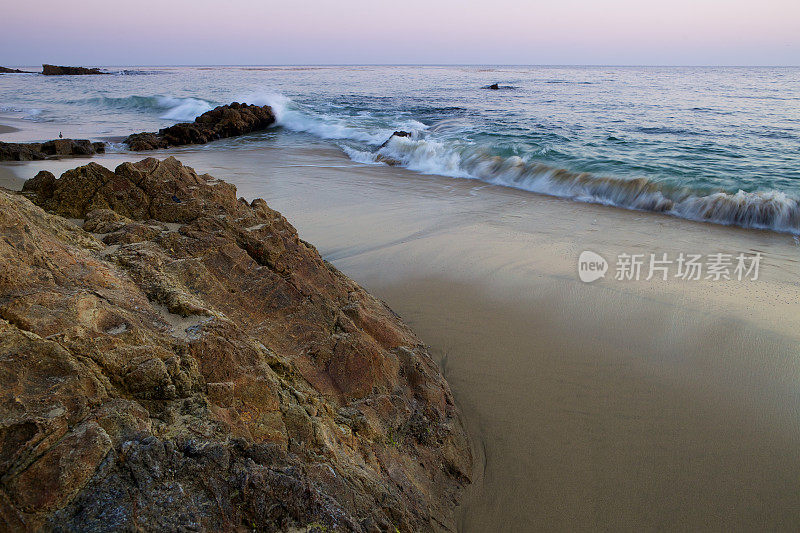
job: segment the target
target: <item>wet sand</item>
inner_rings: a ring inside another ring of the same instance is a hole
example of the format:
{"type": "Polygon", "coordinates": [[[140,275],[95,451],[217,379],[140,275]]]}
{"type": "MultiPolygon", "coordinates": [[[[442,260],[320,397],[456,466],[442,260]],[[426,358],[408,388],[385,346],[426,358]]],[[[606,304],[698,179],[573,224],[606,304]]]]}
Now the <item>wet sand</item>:
{"type": "MultiPolygon", "coordinates": [[[[476,456],[474,482],[459,512],[462,531],[796,529],[800,523],[800,279],[799,248],[792,236],[696,223],[664,216],[572,202],[460,180],[422,176],[396,168],[357,166],[321,142],[297,149],[277,140],[273,148],[256,151],[181,150],[169,152],[198,170],[235,183],[244,197],[261,197],[287,217],[334,264],[385,301],[415,329],[439,361],[466,418],[476,456]],[[613,272],[591,285],[578,281],[576,260],[582,250],[592,250],[612,261],[619,253],[763,253],[759,281],[614,281],[613,272]]],[[[75,160],[11,166],[15,175],[26,178],[47,167],[60,172],[83,162],[75,160]]],[[[94,160],[112,166],[131,157],[111,154],[94,160]]]]}
{"type": "Polygon", "coordinates": [[[0,187],[13,190],[21,190],[24,183],[24,179],[19,178],[13,171],[9,164],[4,162],[0,164],[0,187]]]}
{"type": "Polygon", "coordinates": [[[107,140],[103,138],[97,138],[96,132],[86,125],[70,123],[56,123],[52,122],[28,120],[0,112],[0,141],[20,143],[35,142],[42,142],[57,138],[60,132],[66,138],[82,139],[89,138],[96,140],[107,140]]]}

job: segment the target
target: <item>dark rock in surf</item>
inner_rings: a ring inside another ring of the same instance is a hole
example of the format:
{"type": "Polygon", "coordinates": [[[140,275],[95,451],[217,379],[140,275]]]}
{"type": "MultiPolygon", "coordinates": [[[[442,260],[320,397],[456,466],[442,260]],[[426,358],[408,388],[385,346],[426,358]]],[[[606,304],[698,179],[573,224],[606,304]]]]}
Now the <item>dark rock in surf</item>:
{"type": "Polygon", "coordinates": [[[162,129],[158,133],[152,132],[145,132],[131,135],[124,140],[131,150],[136,151],[159,149],[184,145],[201,144],[220,139],[227,138],[263,130],[274,124],[276,119],[271,106],[258,106],[235,102],[229,105],[220,106],[197,117],[193,123],[181,123],[162,129]]]}
{"type": "Polygon", "coordinates": [[[0,142],[0,161],[24,161],[54,159],[65,156],[87,156],[105,152],[105,145],[101,142],[92,142],[88,140],[56,139],[42,143],[10,143],[0,142]]]}
{"type": "Polygon", "coordinates": [[[401,166],[401,161],[395,158],[390,157],[382,154],[378,154],[375,158],[375,161],[378,162],[383,163],[389,166],[401,166]]]}
{"type": "Polygon", "coordinates": [[[413,135],[409,132],[405,131],[396,131],[378,148],[381,148],[386,147],[393,137],[402,137],[411,138],[412,136],[413,135]]]}
{"type": "Polygon", "coordinates": [[[514,90],[518,88],[512,85],[501,85],[497,83],[496,83],[482,87],[483,89],[497,91],[507,91],[514,90]]]}
{"type": "MultiPolygon", "coordinates": [[[[390,166],[397,166],[401,165],[401,161],[395,158],[388,156],[384,154],[378,153],[375,158],[376,162],[380,162],[386,164],[390,166]]],[[[391,140],[395,137],[400,137],[411,138],[412,134],[409,132],[400,130],[394,132],[385,142],[380,145],[379,150],[387,146],[391,140]]]]}
{"type": "Polygon", "coordinates": [[[97,68],[76,67],[70,66],[60,66],[47,64],[43,64],[42,75],[103,75],[111,73],[104,72],[97,68]]]}

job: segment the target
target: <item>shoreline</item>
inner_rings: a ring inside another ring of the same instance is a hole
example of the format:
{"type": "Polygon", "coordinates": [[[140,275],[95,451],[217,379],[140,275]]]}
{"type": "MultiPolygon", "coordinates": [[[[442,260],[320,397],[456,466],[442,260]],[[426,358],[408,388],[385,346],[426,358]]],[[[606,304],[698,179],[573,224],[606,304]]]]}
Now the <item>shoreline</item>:
{"type": "Polygon", "coordinates": [[[397,169],[354,168],[333,173],[292,167],[270,168],[261,157],[264,175],[286,172],[286,184],[269,185],[274,200],[319,247],[324,256],[390,304],[431,347],[464,412],[475,448],[476,466],[484,458],[487,473],[469,489],[460,521],[463,532],[498,528],[584,528],[703,527],[709,515],[720,516],[720,528],[778,524],[769,517],[783,515],[783,526],[798,522],[791,497],[800,468],[793,452],[800,443],[794,414],[800,406],[793,389],[800,367],[796,360],[798,304],[789,297],[796,283],[796,246],[790,235],[712,225],[542,196],[458,180],[432,178],[397,169]],[[768,256],[759,286],[699,284],[583,284],[577,280],[575,262],[581,249],[668,251],[709,248],[717,250],[763,250],[768,256]]]}
{"type": "MultiPolygon", "coordinates": [[[[357,149],[335,141],[353,139],[344,132],[330,138],[322,132],[316,142],[335,145],[355,163],[369,165],[380,162],[436,179],[468,180],[483,184],[582,203],[606,206],[636,212],[667,216],[699,223],[766,231],[800,236],[800,200],[792,193],[781,188],[754,189],[742,184],[737,187],[690,184],[683,186],[646,176],[595,170],[581,171],[567,165],[523,161],[520,157],[495,155],[479,151],[462,153],[453,147],[428,140],[415,129],[410,131],[394,130],[379,147],[373,138],[371,147],[357,149]]],[[[0,126],[8,128],[2,142],[30,143],[51,140],[66,131],[66,138],[100,140],[107,143],[134,141],[133,151],[167,148],[163,135],[134,128],[113,134],[109,128],[102,131],[88,129],[86,124],[32,121],[0,113],[0,120],[20,126],[0,126]]],[[[304,122],[319,120],[312,113],[297,124],[297,116],[283,121],[282,115],[303,113],[288,106],[292,99],[278,100],[262,95],[254,98],[269,102],[272,126],[244,127],[232,135],[236,140],[227,144],[218,144],[218,149],[238,148],[253,141],[247,134],[267,135],[303,137],[315,129],[304,122]]],[[[187,119],[158,130],[174,130],[169,133],[171,148],[200,144],[231,136],[229,132],[222,136],[203,134],[204,140],[189,140],[187,133],[198,125],[187,119]]],[[[211,113],[210,109],[193,119],[197,121],[211,113]]],[[[239,106],[235,102],[218,107],[239,106]]],[[[122,158],[129,152],[118,152],[122,158]]],[[[140,98],[134,95],[121,99],[140,98]]]]}
{"type": "MultiPolygon", "coordinates": [[[[702,223],[539,195],[475,182],[419,175],[404,169],[357,165],[322,142],[294,148],[279,143],[261,150],[210,151],[181,149],[143,154],[112,154],[92,159],[100,163],[174,155],[186,164],[237,185],[240,197],[263,197],[297,227],[302,238],[314,243],[325,258],[391,306],[429,344],[463,411],[475,449],[476,469],[485,464],[462,507],[461,530],[532,527],[582,528],[703,527],[713,515],[719,527],[787,526],[800,520],[792,501],[799,488],[800,462],[794,452],[800,444],[795,415],[800,406],[795,390],[800,368],[796,355],[800,306],[792,297],[797,287],[796,245],[790,235],[702,223]],[[758,282],[617,282],[608,279],[586,285],[577,280],[576,257],[587,248],[611,257],[622,252],[763,252],[765,259],[758,282]]],[[[76,166],[75,160],[17,165],[16,172],[76,166]]]]}

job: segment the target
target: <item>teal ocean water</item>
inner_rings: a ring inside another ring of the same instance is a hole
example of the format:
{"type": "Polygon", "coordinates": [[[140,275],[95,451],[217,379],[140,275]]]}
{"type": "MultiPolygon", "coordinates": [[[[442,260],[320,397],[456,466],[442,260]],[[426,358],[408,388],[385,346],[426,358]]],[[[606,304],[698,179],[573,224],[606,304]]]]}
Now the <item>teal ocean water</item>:
{"type": "Polygon", "coordinates": [[[800,68],[632,67],[346,66],[330,67],[106,67],[117,75],[49,77],[20,74],[0,75],[0,115],[35,123],[75,129],[96,139],[107,140],[192,119],[214,106],[235,101],[273,105],[279,124],[269,132],[208,145],[205,149],[256,148],[280,135],[286,143],[314,136],[338,145],[351,159],[366,164],[396,163],[420,173],[472,179],[533,192],[716,223],[800,233],[800,68]],[[411,137],[395,138],[381,147],[396,129],[411,132],[411,137]],[[486,88],[497,83],[499,91],[486,88]]]}

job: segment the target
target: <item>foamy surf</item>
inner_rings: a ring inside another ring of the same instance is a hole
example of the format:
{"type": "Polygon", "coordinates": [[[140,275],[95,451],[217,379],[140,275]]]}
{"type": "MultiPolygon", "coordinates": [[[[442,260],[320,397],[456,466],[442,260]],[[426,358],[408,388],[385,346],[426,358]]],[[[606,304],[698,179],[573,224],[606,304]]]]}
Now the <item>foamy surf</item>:
{"type": "Polygon", "coordinates": [[[487,148],[478,146],[449,146],[443,142],[419,138],[394,136],[384,146],[373,152],[345,148],[345,152],[355,161],[365,163],[390,162],[421,173],[460,178],[476,179],[489,183],[552,196],[637,210],[657,212],[697,221],[800,234],[800,203],[798,199],[779,191],[748,192],[741,190],[735,193],[720,191],[702,195],[688,188],[669,187],[646,178],[630,179],[597,176],[557,168],[536,162],[527,162],[518,156],[504,157],[492,155],[487,148]]]}
{"type": "MultiPolygon", "coordinates": [[[[370,145],[379,145],[391,136],[396,129],[368,115],[362,115],[358,117],[344,117],[331,114],[317,113],[285,96],[277,93],[257,93],[243,96],[238,100],[257,105],[270,105],[276,117],[276,124],[288,130],[299,132],[308,133],[323,139],[356,141],[370,145]]],[[[420,131],[428,127],[416,120],[403,120],[399,126],[416,131],[420,131]]]]}
{"type": "MultiPolygon", "coordinates": [[[[233,100],[272,107],[279,126],[289,131],[305,133],[335,142],[351,160],[365,164],[395,164],[419,173],[480,180],[492,184],[553,196],[635,210],[657,212],[691,220],[800,234],[800,203],[796,197],[774,190],[752,192],[715,190],[711,186],[700,190],[687,186],[677,187],[647,178],[605,177],[550,166],[535,160],[552,150],[546,147],[537,152],[502,157],[496,154],[494,146],[469,140],[475,126],[464,119],[442,119],[428,126],[402,112],[378,114],[331,104],[323,112],[278,93],[260,92],[237,95],[233,100]],[[391,136],[395,130],[410,131],[411,137],[391,136]]],[[[136,108],[149,113],[157,112],[162,119],[188,122],[218,104],[207,100],[166,96],[132,96],[119,99],[103,98],[102,103],[107,106],[136,108]]]]}
{"type": "Polygon", "coordinates": [[[214,107],[207,101],[194,98],[185,98],[157,97],[157,102],[159,106],[167,110],[159,118],[181,121],[192,121],[198,116],[207,111],[211,110],[214,107]]]}

